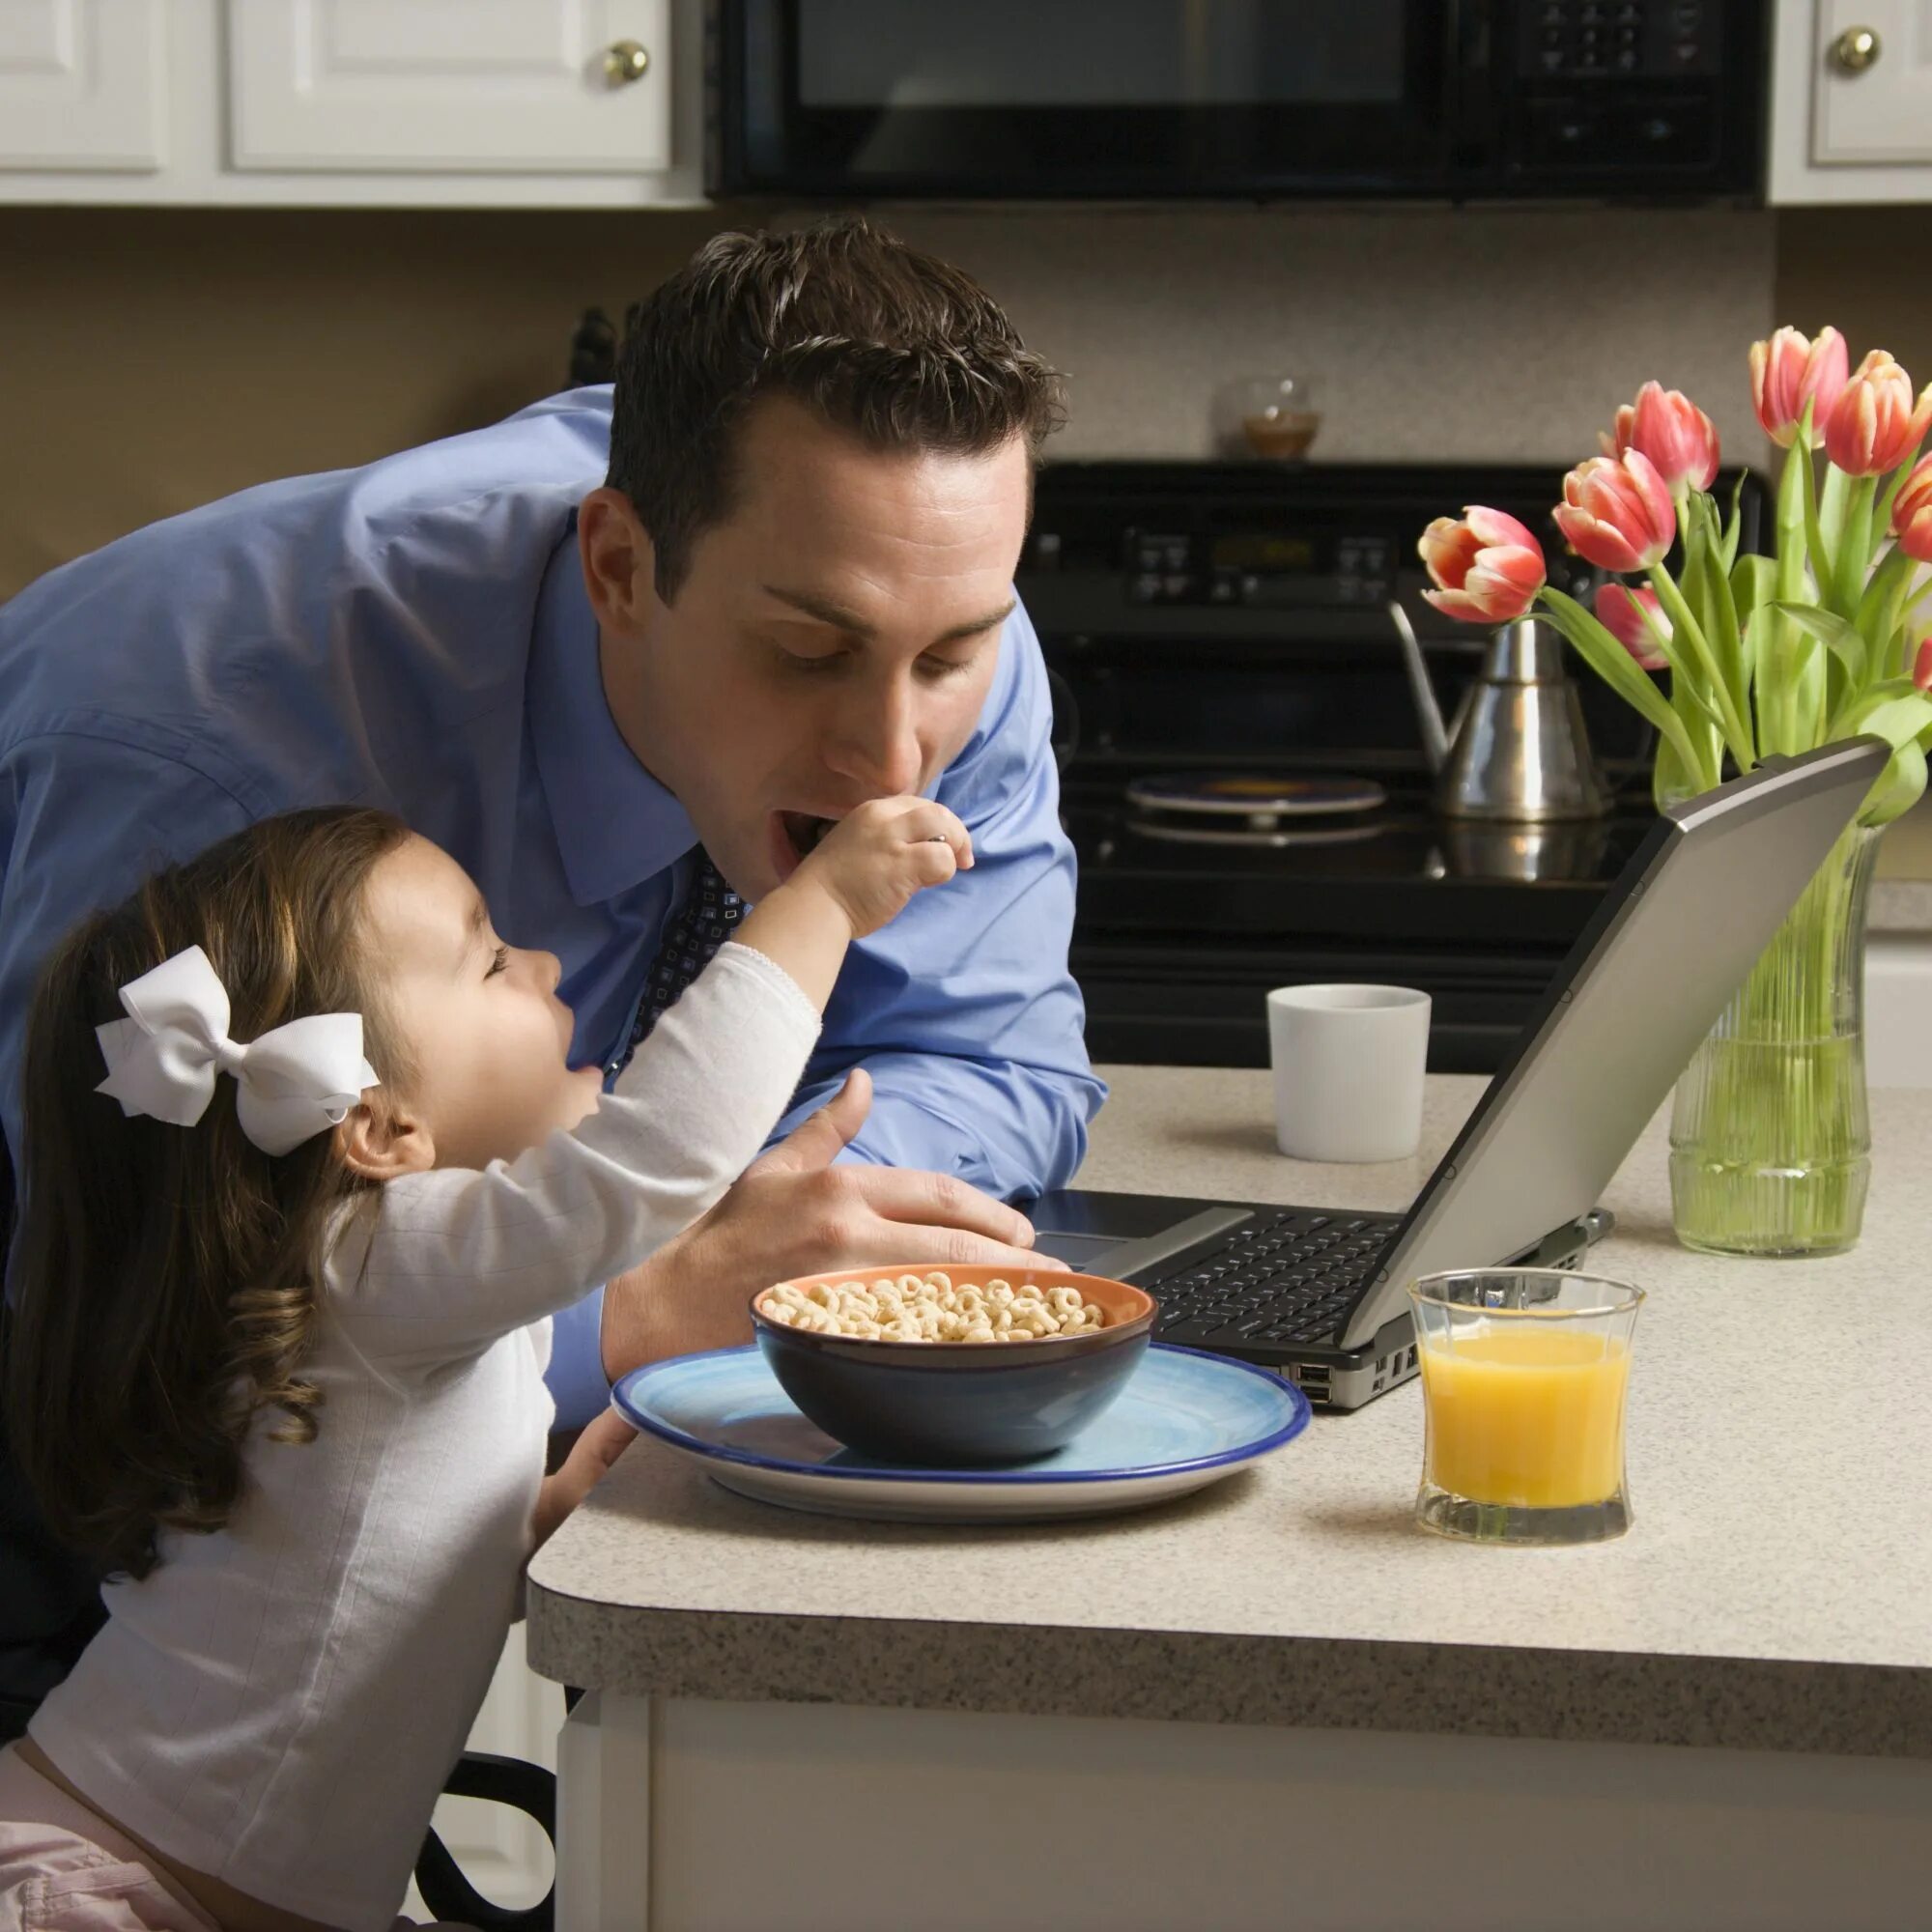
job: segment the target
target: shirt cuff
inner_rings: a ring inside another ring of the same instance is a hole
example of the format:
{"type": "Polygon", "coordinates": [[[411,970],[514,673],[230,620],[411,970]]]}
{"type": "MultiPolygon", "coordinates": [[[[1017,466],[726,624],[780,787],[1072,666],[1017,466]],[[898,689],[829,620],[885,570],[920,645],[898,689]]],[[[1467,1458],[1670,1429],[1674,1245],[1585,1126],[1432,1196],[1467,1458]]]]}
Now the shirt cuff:
{"type": "Polygon", "coordinates": [[[551,1356],[544,1377],[556,1409],[554,1430],[570,1431],[582,1428],[610,1406],[611,1385],[605,1376],[601,1349],[601,1326],[605,1289],[601,1284],[579,1301],[553,1317],[551,1356]]]}

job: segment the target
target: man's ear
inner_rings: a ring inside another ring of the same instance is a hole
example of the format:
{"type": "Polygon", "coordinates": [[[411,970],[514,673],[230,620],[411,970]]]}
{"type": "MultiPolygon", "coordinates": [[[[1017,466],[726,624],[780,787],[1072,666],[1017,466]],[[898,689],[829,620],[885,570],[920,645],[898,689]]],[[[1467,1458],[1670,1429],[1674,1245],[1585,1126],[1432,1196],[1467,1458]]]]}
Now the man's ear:
{"type": "Polygon", "coordinates": [[[579,505],[578,535],[580,557],[589,603],[601,628],[632,636],[644,629],[654,592],[654,548],[630,500],[622,491],[607,486],[591,491],[579,505]]]}
{"type": "Polygon", "coordinates": [[[386,1096],[379,1106],[358,1102],[334,1129],[336,1151],[345,1167],[366,1180],[386,1181],[404,1174],[428,1170],[435,1165],[435,1146],[426,1122],[386,1096]]]}

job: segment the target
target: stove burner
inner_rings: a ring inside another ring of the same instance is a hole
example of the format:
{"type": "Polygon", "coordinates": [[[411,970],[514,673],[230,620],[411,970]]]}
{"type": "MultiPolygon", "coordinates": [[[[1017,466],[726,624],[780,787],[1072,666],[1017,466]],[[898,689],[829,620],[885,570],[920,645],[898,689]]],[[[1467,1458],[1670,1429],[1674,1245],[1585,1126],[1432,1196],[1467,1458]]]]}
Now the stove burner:
{"type": "Polygon", "coordinates": [[[1145,818],[1128,818],[1127,829],[1140,838],[1172,843],[1269,850],[1354,843],[1379,838],[1386,828],[1379,822],[1339,827],[1274,829],[1253,825],[1177,825],[1145,818]]]}
{"type": "MultiPolygon", "coordinates": [[[[1243,820],[1246,834],[1273,833],[1282,819],[1359,813],[1377,810],[1386,802],[1386,790],[1373,781],[1352,778],[1164,775],[1132,781],[1126,787],[1127,802],[1145,812],[1243,820]]],[[[1151,831],[1151,825],[1139,824],[1136,829],[1151,831]]]]}

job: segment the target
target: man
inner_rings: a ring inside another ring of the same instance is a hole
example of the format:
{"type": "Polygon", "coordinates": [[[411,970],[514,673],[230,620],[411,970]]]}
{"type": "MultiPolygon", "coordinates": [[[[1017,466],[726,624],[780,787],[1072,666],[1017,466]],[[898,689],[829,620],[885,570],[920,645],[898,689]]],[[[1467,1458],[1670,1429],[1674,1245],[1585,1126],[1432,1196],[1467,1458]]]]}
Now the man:
{"type": "MultiPolygon", "coordinates": [[[[1024,1264],[1032,1230],[1001,1201],[1061,1183],[1074,1171],[1101,1091],[1085,1061],[1080,999],[1065,969],[1074,883],[1048,744],[1049,706],[1036,639],[1011,592],[1038,444],[1058,419],[1057,381],[971,280],[856,219],[787,237],[720,236],[634,313],[614,390],[573,390],[493,428],[352,470],[270,484],[136,533],[39,582],[0,611],[0,1113],[17,1146],[21,1029],[38,964],[80,915],[248,821],[300,805],[380,803],[444,846],[475,875],[506,938],[560,954],[579,1059],[614,1070],[739,916],[837,818],[868,797],[919,790],[942,798],[972,830],[976,867],[853,952],[782,1140],[686,1236],[556,1321],[550,1381],[563,1428],[602,1409],[611,1379],[645,1359],[740,1339],[747,1295],[766,1281],[838,1261],[1024,1264]]],[[[0,1695],[32,1696],[67,1667],[56,1614],[72,1588],[30,1556],[32,1524],[0,1522],[0,1695]]]]}

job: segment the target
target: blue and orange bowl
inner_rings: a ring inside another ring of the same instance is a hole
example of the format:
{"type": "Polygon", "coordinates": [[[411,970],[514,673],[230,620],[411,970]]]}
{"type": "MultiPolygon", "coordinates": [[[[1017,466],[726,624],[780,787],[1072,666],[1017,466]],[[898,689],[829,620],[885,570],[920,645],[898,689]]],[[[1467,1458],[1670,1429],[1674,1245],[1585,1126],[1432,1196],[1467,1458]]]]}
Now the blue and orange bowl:
{"type": "MultiPolygon", "coordinates": [[[[760,1307],[768,1289],[751,1297],[757,1345],[783,1391],[809,1419],[836,1440],[873,1460],[926,1467],[993,1466],[1035,1460],[1069,1443],[1118,1397],[1148,1348],[1157,1311],[1153,1297],[1126,1283],[1070,1272],[952,1265],[943,1270],[957,1288],[1005,1280],[1014,1288],[1071,1286],[1105,1312],[1107,1324],[1096,1331],[1002,1345],[883,1341],[805,1331],[771,1320],[760,1307]]],[[[925,1264],[841,1270],[795,1278],[787,1285],[801,1290],[931,1271],[925,1264]]]]}

